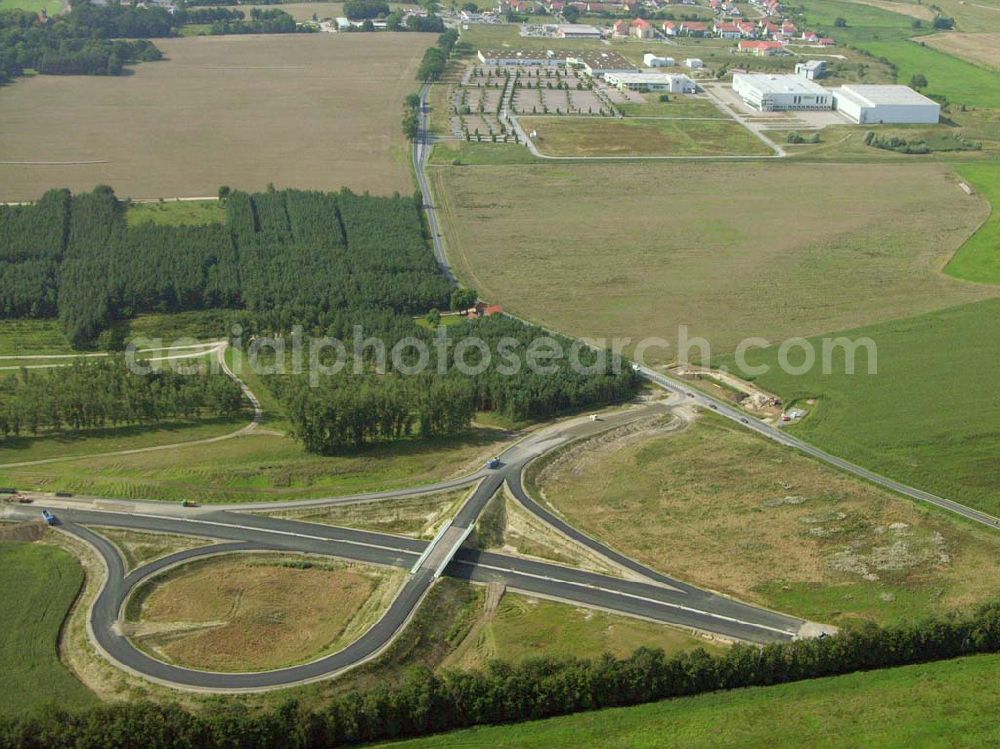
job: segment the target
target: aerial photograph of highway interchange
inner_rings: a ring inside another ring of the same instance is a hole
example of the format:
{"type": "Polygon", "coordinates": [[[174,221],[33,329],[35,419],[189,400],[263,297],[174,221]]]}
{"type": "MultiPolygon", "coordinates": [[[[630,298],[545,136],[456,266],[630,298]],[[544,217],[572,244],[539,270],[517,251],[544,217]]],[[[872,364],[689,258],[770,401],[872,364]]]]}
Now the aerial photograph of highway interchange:
{"type": "Polygon", "coordinates": [[[0,0],[0,749],[318,748],[350,745],[420,747],[1000,747],[1000,290],[1000,0],[524,0],[478,1],[0,0]]]}

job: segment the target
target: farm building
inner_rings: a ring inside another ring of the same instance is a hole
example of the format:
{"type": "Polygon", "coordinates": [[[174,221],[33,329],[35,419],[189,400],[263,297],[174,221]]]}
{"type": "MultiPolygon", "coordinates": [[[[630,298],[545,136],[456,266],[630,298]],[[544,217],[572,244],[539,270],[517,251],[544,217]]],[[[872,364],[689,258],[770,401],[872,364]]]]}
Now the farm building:
{"type": "Polygon", "coordinates": [[[796,63],[795,68],[795,73],[805,77],[810,80],[813,80],[824,77],[827,73],[827,62],[824,60],[809,60],[802,63],[796,63]]]}
{"type": "Polygon", "coordinates": [[[556,36],[561,38],[576,39],[599,39],[603,36],[601,30],[592,25],[582,24],[565,24],[557,27],[556,36]]]}
{"type": "Polygon", "coordinates": [[[829,110],[833,108],[833,96],[831,91],[802,76],[792,75],[747,74],[733,74],[733,90],[740,95],[746,104],[761,111],[808,110],[829,110]]]}
{"type": "Polygon", "coordinates": [[[646,53],[643,59],[643,63],[648,67],[670,67],[675,65],[675,60],[671,57],[664,57],[658,56],[652,53],[646,53]]]}
{"type": "Polygon", "coordinates": [[[478,51],[478,58],[483,64],[497,66],[562,66],[565,62],[565,58],[555,55],[552,51],[505,49],[487,49],[478,51]]]}
{"type": "Polygon", "coordinates": [[[689,58],[684,61],[684,66],[690,69],[700,69],[704,67],[704,64],[702,60],[698,58],[689,58]]]}
{"type": "Polygon", "coordinates": [[[937,124],[940,116],[940,104],[903,85],[867,85],[849,84],[833,91],[837,110],[853,121],[860,124],[937,124]]]}
{"type": "Polygon", "coordinates": [[[582,68],[590,77],[601,78],[607,73],[638,73],[639,71],[631,62],[619,53],[611,51],[588,51],[584,52],[577,52],[566,58],[566,64],[582,68]]]}
{"type": "Polygon", "coordinates": [[[623,91],[627,90],[644,92],[651,91],[678,93],[695,93],[697,89],[695,83],[688,76],[681,74],[633,73],[609,73],[604,76],[607,82],[623,91]]]}

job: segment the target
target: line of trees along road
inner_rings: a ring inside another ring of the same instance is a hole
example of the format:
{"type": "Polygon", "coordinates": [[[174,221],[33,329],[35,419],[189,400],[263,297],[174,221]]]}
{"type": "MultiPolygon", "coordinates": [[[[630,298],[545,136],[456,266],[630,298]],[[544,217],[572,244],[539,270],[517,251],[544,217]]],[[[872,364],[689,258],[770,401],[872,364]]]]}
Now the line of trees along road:
{"type": "Polygon", "coordinates": [[[129,425],[147,425],[169,420],[211,416],[233,417],[240,413],[243,406],[243,396],[239,385],[223,373],[207,373],[203,376],[186,376],[167,370],[138,374],[130,373],[122,357],[110,357],[106,359],[77,362],[69,366],[45,370],[26,370],[0,378],[0,439],[26,434],[67,430],[77,431],[95,428],[129,425]]]}
{"type": "Polygon", "coordinates": [[[30,718],[0,722],[0,749],[53,749],[71,746],[77,749],[175,749],[179,747],[209,747],[213,749],[313,749],[403,738],[486,724],[513,723],[602,708],[626,706],[713,691],[776,684],[861,671],[1000,651],[1000,604],[992,604],[972,613],[883,628],[862,626],[831,637],[757,647],[738,645],[723,655],[711,656],[701,649],[668,657],[662,651],[642,648],[625,660],[607,656],[595,660],[536,658],[512,666],[495,660],[484,671],[435,673],[415,666],[399,686],[384,686],[336,697],[318,710],[307,710],[291,700],[272,712],[260,712],[229,702],[195,715],[178,706],[146,703],[117,703],[74,714],[52,708],[30,718]]]}

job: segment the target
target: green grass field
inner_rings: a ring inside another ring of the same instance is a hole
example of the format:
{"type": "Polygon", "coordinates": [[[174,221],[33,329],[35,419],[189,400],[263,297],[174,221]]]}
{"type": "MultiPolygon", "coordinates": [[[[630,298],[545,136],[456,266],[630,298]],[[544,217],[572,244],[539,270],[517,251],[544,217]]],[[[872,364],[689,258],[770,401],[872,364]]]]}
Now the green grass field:
{"type": "Polygon", "coordinates": [[[597,657],[609,652],[617,657],[627,657],[640,646],[657,647],[669,652],[689,651],[699,646],[713,653],[721,653],[726,647],[684,631],[656,623],[517,594],[506,593],[493,614],[483,618],[449,660],[447,665],[465,668],[482,668],[492,658],[516,663],[532,656],[597,657]]]}
{"type": "MultiPolygon", "coordinates": [[[[923,29],[914,30],[912,17],[868,5],[830,0],[805,0],[802,5],[809,28],[819,27],[839,41],[861,48],[874,56],[887,58],[898,67],[897,83],[908,84],[913,75],[919,73],[928,79],[929,84],[924,94],[945,96],[953,103],[981,107],[1000,108],[1000,79],[995,72],[975,65],[921,43],[918,36],[915,41],[909,40],[916,34],[927,34],[929,23],[924,23],[923,29]],[[838,16],[847,20],[847,28],[836,28],[833,23],[838,16]]],[[[984,28],[970,28],[966,31],[988,30],[984,28]]]]}
{"type": "Polygon", "coordinates": [[[488,300],[502,300],[506,310],[572,335],[589,336],[667,339],[673,349],[649,348],[647,362],[676,358],[680,325],[688,325],[688,335],[706,337],[715,353],[730,351],[746,336],[763,336],[775,341],[791,335],[814,335],[938,309],[1000,293],[1000,289],[960,283],[939,271],[989,214],[986,201],[963,193],[952,170],[945,165],[913,161],[900,164],[696,163],[556,163],[518,167],[433,167],[430,172],[452,263],[462,280],[488,300]]]}
{"type": "Polygon", "coordinates": [[[270,432],[268,426],[258,433],[206,445],[194,445],[134,454],[71,460],[20,468],[0,468],[0,485],[12,485],[24,490],[63,491],[109,497],[178,501],[189,498],[202,503],[302,499],[398,488],[429,483],[480,467],[482,459],[495,453],[504,436],[500,431],[477,430],[448,439],[427,441],[409,440],[332,457],[308,454],[291,438],[270,432]]]}
{"type": "Polygon", "coordinates": [[[669,101],[661,102],[658,94],[644,94],[645,103],[627,102],[618,106],[629,116],[697,117],[716,118],[731,121],[729,117],[723,113],[708,99],[691,95],[670,95],[669,101]]]}
{"type": "Polygon", "coordinates": [[[585,746],[628,749],[658,749],[665,746],[712,749],[723,747],[814,748],[864,747],[868,749],[927,747],[976,749],[1000,743],[1000,728],[995,720],[996,686],[1000,673],[1000,656],[990,655],[774,686],[703,695],[629,708],[612,709],[515,725],[479,728],[384,746],[412,748],[554,749],[585,746]]]}
{"type": "Polygon", "coordinates": [[[20,10],[35,13],[45,10],[51,17],[62,13],[64,9],[64,3],[60,0],[0,0],[0,10],[20,10]]]}
{"type": "Polygon", "coordinates": [[[521,123],[526,131],[537,130],[536,146],[545,156],[718,156],[729,155],[752,156],[773,156],[772,150],[735,121],[720,118],[716,120],[648,119],[629,117],[623,119],[584,117],[532,117],[521,117],[521,123]]]}
{"type": "Polygon", "coordinates": [[[225,221],[225,206],[217,201],[164,201],[149,203],[135,203],[129,206],[126,216],[129,226],[150,222],[155,224],[175,226],[184,225],[198,225],[212,223],[220,223],[225,221]]]}
{"type": "MultiPolygon", "coordinates": [[[[788,403],[816,397],[817,407],[792,431],[840,456],[900,480],[1000,515],[1000,431],[1000,401],[996,396],[996,375],[992,365],[1000,359],[1000,339],[992,333],[1000,326],[1000,301],[991,300],[841,333],[849,338],[870,337],[877,345],[877,375],[867,375],[867,357],[863,350],[856,359],[856,375],[845,375],[842,350],[832,358],[834,374],[822,375],[818,364],[808,375],[796,376],[780,371],[776,348],[749,351],[747,363],[771,365],[771,371],[755,378],[757,384],[782,396],[788,403]]],[[[726,356],[716,362],[738,371],[733,360],[726,356]]],[[[793,365],[802,362],[793,356],[793,365]]]]}
{"type": "Polygon", "coordinates": [[[64,620],[83,583],[83,569],[68,552],[54,546],[0,541],[0,599],[4,604],[0,609],[0,684],[0,717],[22,715],[47,705],[70,709],[96,704],[97,700],[60,662],[57,650],[57,640],[64,620]]]}
{"type": "Polygon", "coordinates": [[[430,158],[430,164],[463,166],[470,165],[513,165],[541,163],[545,161],[536,157],[523,145],[467,142],[442,142],[435,145],[430,158]]]}
{"type": "Polygon", "coordinates": [[[994,71],[979,67],[915,41],[901,40],[893,41],[865,42],[863,47],[877,57],[885,56],[898,66],[898,83],[908,84],[914,74],[923,74],[927,79],[929,84],[924,94],[945,96],[954,104],[992,108],[1000,108],[1000,76],[994,71]]]}
{"type": "Polygon", "coordinates": [[[961,165],[958,169],[960,175],[981,195],[990,201],[993,207],[992,213],[984,224],[959,250],[945,269],[950,275],[975,282],[995,284],[1000,283],[1000,164],[991,163],[961,165]]]}

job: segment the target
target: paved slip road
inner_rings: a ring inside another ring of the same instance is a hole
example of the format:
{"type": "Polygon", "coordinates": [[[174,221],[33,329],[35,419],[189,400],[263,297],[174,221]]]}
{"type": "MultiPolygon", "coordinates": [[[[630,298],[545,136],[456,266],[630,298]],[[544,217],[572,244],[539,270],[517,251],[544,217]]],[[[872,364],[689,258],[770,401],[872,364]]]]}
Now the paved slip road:
{"type": "MultiPolygon", "coordinates": [[[[446,531],[431,543],[405,537],[209,507],[183,508],[150,502],[119,503],[111,501],[46,500],[39,496],[33,506],[8,506],[4,512],[12,519],[35,518],[44,507],[57,514],[63,530],[89,543],[101,555],[109,574],[88,616],[91,635],[108,658],[126,670],[163,684],[188,689],[224,691],[263,690],[327,678],[377,656],[402,630],[439,574],[481,583],[498,582],[513,590],[717,634],[727,638],[761,643],[793,639],[801,633],[807,622],[704,591],[645,567],[574,530],[543,510],[539,516],[561,529],[565,527],[595,551],[605,555],[639,579],[626,579],[529,559],[463,548],[459,542],[445,543],[446,531]],[[308,663],[272,671],[234,674],[194,670],[165,663],[137,649],[121,632],[122,615],[129,594],[143,581],[175,565],[208,555],[242,551],[273,551],[320,554],[361,562],[411,569],[411,573],[381,619],[358,640],[342,650],[308,663]],[[128,572],[116,547],[90,528],[104,526],[203,537],[218,542],[205,547],[182,551],[128,572]]],[[[596,421],[582,415],[538,430],[500,454],[500,468],[478,472],[466,483],[479,483],[447,528],[470,530],[484,507],[505,482],[514,497],[524,498],[541,511],[520,484],[523,470],[530,461],[571,441],[646,418],[665,409],[663,402],[623,408],[596,421]]],[[[386,501],[392,495],[361,495],[354,501],[386,501]]],[[[395,496],[404,496],[412,490],[400,490],[395,496]]]]}

